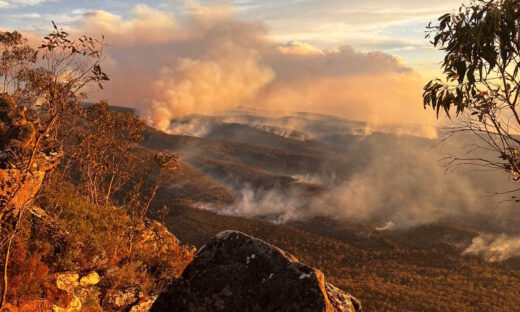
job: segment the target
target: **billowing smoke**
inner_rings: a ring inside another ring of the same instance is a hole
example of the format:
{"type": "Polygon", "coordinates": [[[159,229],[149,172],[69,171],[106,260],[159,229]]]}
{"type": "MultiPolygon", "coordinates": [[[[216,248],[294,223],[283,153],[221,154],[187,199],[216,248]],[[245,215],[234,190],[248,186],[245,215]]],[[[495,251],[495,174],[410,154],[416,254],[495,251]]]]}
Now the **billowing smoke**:
{"type": "Polygon", "coordinates": [[[422,110],[420,98],[422,83],[421,77],[392,56],[380,52],[360,53],[347,46],[325,51],[306,43],[294,41],[287,44],[280,44],[270,39],[267,26],[260,22],[245,21],[237,17],[232,7],[193,5],[188,6],[184,15],[176,16],[140,4],[134,8],[132,18],[125,18],[102,11],[89,12],[77,25],[78,31],[90,33],[105,33],[106,40],[110,43],[106,65],[112,80],[102,95],[115,104],[136,107],[153,126],[169,131],[171,119],[193,114],[214,114],[239,105],[276,111],[280,114],[296,111],[306,111],[333,114],[368,121],[373,129],[389,124],[421,124],[423,135],[430,137],[436,133],[431,128],[436,123],[432,115],[422,110]]]}
{"type": "MultiPolygon", "coordinates": [[[[256,188],[243,188],[242,179],[232,185],[240,201],[228,207],[214,207],[218,212],[249,217],[265,217],[281,222],[309,219],[315,217],[326,217],[370,224],[381,229],[400,229],[446,221],[473,226],[479,226],[484,223],[492,225],[494,230],[518,230],[518,214],[514,208],[514,203],[506,202],[508,195],[499,196],[495,193],[516,189],[516,183],[501,171],[486,171],[473,167],[462,168],[458,170],[448,170],[441,158],[449,154],[460,155],[469,147],[476,143],[470,136],[460,135],[441,145],[437,140],[414,136],[398,135],[391,126],[384,133],[367,131],[367,124],[319,114],[297,114],[281,117],[258,115],[258,112],[234,110],[232,114],[211,117],[193,116],[177,120],[171,124],[176,133],[187,134],[199,133],[203,137],[220,139],[301,153],[318,154],[302,167],[286,171],[275,163],[271,163],[268,159],[285,159],[272,157],[270,149],[259,156],[240,156],[232,161],[259,167],[274,175],[280,174],[290,176],[294,181],[289,186],[275,187],[260,180],[255,180],[256,188]],[[284,132],[270,131],[272,127],[279,129],[290,128],[295,130],[298,136],[286,136],[284,132]],[[226,127],[226,123],[241,124],[237,127],[226,127]],[[266,157],[260,163],[256,162],[257,157],[266,157]],[[263,135],[254,131],[264,131],[263,135]]],[[[202,151],[190,151],[191,154],[206,154],[202,151]]],[[[294,162],[302,161],[297,154],[294,162]]],[[[224,183],[230,182],[224,177],[224,183]]]]}
{"type": "Polygon", "coordinates": [[[230,173],[221,177],[217,173],[214,177],[232,186],[240,200],[228,207],[213,207],[217,212],[248,217],[264,217],[281,222],[287,222],[322,217],[372,224],[385,230],[406,228],[450,220],[474,225],[485,220],[502,229],[513,227],[515,212],[510,203],[502,202],[507,196],[496,196],[495,193],[515,189],[515,182],[508,179],[506,174],[500,171],[485,171],[471,167],[459,170],[447,170],[441,159],[448,154],[460,154],[474,142],[471,137],[461,136],[447,144],[439,145],[437,140],[408,136],[401,136],[394,133],[361,133],[367,124],[333,117],[314,114],[296,114],[284,117],[255,116],[251,111],[244,114],[234,114],[210,117],[193,116],[175,121],[172,126],[176,133],[185,134],[199,133],[204,137],[254,145],[253,153],[247,148],[243,151],[238,149],[235,155],[208,155],[204,148],[179,152],[189,155],[204,155],[247,165],[245,169],[252,167],[253,173],[230,173]],[[286,136],[284,132],[271,131],[271,127],[296,129],[297,136],[286,136]],[[271,183],[279,174],[289,178],[292,182],[271,183]],[[245,181],[250,181],[255,187],[244,187],[245,181]],[[304,164],[292,167],[291,162],[304,164]],[[291,157],[285,166],[286,157],[291,157]],[[385,228],[384,224],[393,224],[385,228]],[[258,174],[256,169],[263,169],[258,174]]]}
{"type": "Polygon", "coordinates": [[[307,217],[303,208],[303,203],[298,197],[299,193],[295,192],[291,194],[285,194],[276,190],[254,190],[251,186],[247,186],[239,193],[240,199],[236,204],[216,210],[218,213],[226,215],[237,215],[251,218],[260,216],[277,223],[285,223],[291,221],[300,220],[307,217]]]}
{"type": "Polygon", "coordinates": [[[152,92],[157,93],[157,98],[153,99],[148,114],[151,123],[158,128],[168,130],[172,119],[178,116],[184,116],[193,112],[212,113],[216,107],[221,107],[220,103],[226,103],[231,106],[235,106],[245,101],[253,99],[261,88],[273,79],[274,73],[268,68],[259,65],[254,52],[250,52],[246,55],[236,56],[230,55],[228,59],[203,60],[182,59],[176,69],[163,71],[161,80],[155,82],[152,92]]]}
{"type": "MultiPolygon", "coordinates": [[[[268,28],[264,23],[241,20],[230,6],[206,6],[197,4],[186,7],[185,14],[177,15],[172,12],[163,12],[144,5],[137,5],[129,18],[102,11],[89,12],[76,24],[78,33],[104,34],[110,46],[105,64],[111,80],[101,97],[108,98],[111,104],[136,107],[150,124],[162,130],[178,133],[203,136],[211,131],[212,124],[204,121],[179,122],[179,118],[194,114],[213,115],[239,106],[269,111],[281,116],[297,111],[323,113],[367,122],[359,124],[355,134],[367,134],[364,140],[358,138],[342,151],[347,158],[363,160],[363,164],[357,165],[349,177],[340,179],[332,173],[302,172],[298,177],[302,183],[320,184],[325,190],[309,198],[301,189],[286,191],[242,188],[237,204],[221,209],[222,213],[251,217],[260,216],[283,222],[321,216],[359,221],[377,222],[379,231],[407,227],[477,214],[502,222],[511,216],[510,212],[497,213],[498,200],[489,194],[489,185],[507,186],[503,175],[470,172],[446,174],[439,162],[439,156],[430,140],[417,142],[412,139],[386,139],[375,132],[409,134],[434,139],[437,135],[435,115],[423,110],[421,104],[422,77],[394,57],[380,52],[361,53],[348,46],[325,50],[304,42],[279,43],[270,38],[268,28]]],[[[518,238],[504,236],[481,236],[465,252],[482,254],[489,259],[499,261],[518,254],[518,238]]],[[[301,120],[309,116],[299,116],[268,125],[310,134],[301,120]]],[[[327,133],[319,129],[312,133],[313,138],[327,138],[327,133]]],[[[336,124],[331,118],[324,125],[336,124]]],[[[338,163],[338,172],[342,170],[343,163],[338,163]]]]}
{"type": "Polygon", "coordinates": [[[512,237],[504,234],[499,235],[489,234],[481,234],[481,235],[473,239],[472,244],[463,252],[466,254],[480,255],[491,262],[500,262],[511,258],[520,256],[520,237],[516,236],[512,237]]]}
{"type": "Polygon", "coordinates": [[[439,154],[433,145],[429,147],[425,144],[415,144],[411,141],[397,139],[390,141],[373,141],[363,148],[365,155],[368,159],[368,165],[331,191],[318,206],[317,210],[321,207],[328,207],[330,215],[361,221],[377,220],[392,222],[399,227],[406,227],[432,223],[451,216],[459,216],[464,215],[465,210],[469,209],[475,212],[485,211],[490,199],[481,198],[485,189],[482,185],[475,184],[469,176],[462,176],[460,172],[447,175],[444,169],[439,163],[439,154]]]}
{"type": "Polygon", "coordinates": [[[180,119],[172,120],[167,131],[171,134],[180,135],[186,135],[198,137],[203,137],[207,135],[214,127],[214,123],[210,120],[198,118],[187,120],[180,119]]]}
{"type": "MultiPolygon", "coordinates": [[[[299,182],[323,185],[326,189],[318,194],[306,195],[304,191],[292,191],[283,193],[275,190],[270,192],[263,191],[253,194],[249,188],[242,191],[242,200],[233,206],[223,209],[227,213],[249,217],[265,217],[276,213],[280,222],[294,221],[320,216],[366,223],[391,224],[383,229],[406,228],[448,220],[464,220],[473,216],[486,216],[487,220],[495,222],[509,218],[505,203],[501,215],[496,209],[503,197],[494,197],[491,184],[505,189],[513,187],[501,173],[491,172],[477,172],[465,170],[446,172],[446,168],[440,163],[439,147],[434,146],[436,141],[410,138],[400,138],[389,135],[375,134],[353,143],[346,152],[347,157],[364,161],[363,164],[352,164],[354,173],[342,180],[334,176],[320,175],[295,176],[299,182]]],[[[343,164],[338,163],[337,173],[343,164]]]]}

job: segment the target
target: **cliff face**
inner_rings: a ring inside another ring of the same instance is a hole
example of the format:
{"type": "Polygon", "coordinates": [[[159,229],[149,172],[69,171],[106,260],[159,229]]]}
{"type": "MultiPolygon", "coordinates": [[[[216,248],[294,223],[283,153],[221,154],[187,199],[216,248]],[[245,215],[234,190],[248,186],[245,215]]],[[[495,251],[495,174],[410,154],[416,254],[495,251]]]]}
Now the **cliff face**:
{"type": "Polygon", "coordinates": [[[16,211],[25,205],[29,205],[31,202],[34,196],[38,191],[45,175],[43,171],[36,170],[31,172],[24,178],[24,176],[18,169],[0,169],[0,205],[3,207],[8,207],[16,211]]]}
{"type": "Polygon", "coordinates": [[[18,106],[13,98],[5,94],[0,94],[0,150],[4,151],[7,148],[20,150],[29,149],[34,145],[35,133],[35,129],[33,124],[26,119],[26,110],[23,106],[18,106]]]}
{"type": "Polygon", "coordinates": [[[236,231],[227,231],[219,234],[199,251],[183,273],[181,279],[174,282],[165,293],[161,294],[151,309],[155,312],[168,311],[322,311],[340,311],[357,312],[362,310],[358,300],[327,283],[322,272],[298,262],[295,257],[265,242],[236,231]]]}
{"type": "MultiPolygon", "coordinates": [[[[40,141],[35,137],[41,126],[37,117],[20,106],[8,95],[0,94],[0,235],[2,239],[10,237],[10,272],[7,299],[2,311],[33,311],[35,305],[45,305],[44,311],[127,311],[147,311],[154,299],[167,285],[172,278],[178,277],[195,252],[184,246],[161,224],[147,219],[132,220],[127,211],[111,205],[99,206],[92,203],[75,191],[75,187],[66,183],[54,185],[52,178],[42,187],[46,174],[54,170],[61,159],[60,144],[42,133],[40,141]],[[24,283],[31,285],[30,294],[25,289],[24,283]],[[43,195],[34,200],[39,191],[43,195]]],[[[1,245],[0,250],[4,256],[7,249],[1,245]]],[[[2,255],[1,264],[5,263],[2,255]]]]}
{"type": "Polygon", "coordinates": [[[35,144],[35,129],[33,123],[26,118],[26,112],[25,108],[17,105],[12,97],[5,94],[0,94],[0,220],[13,223],[20,208],[30,206],[34,196],[40,188],[46,172],[53,167],[53,162],[51,158],[41,153],[36,153],[32,159],[31,168],[26,168],[31,158],[31,153],[32,149],[35,144]]]}

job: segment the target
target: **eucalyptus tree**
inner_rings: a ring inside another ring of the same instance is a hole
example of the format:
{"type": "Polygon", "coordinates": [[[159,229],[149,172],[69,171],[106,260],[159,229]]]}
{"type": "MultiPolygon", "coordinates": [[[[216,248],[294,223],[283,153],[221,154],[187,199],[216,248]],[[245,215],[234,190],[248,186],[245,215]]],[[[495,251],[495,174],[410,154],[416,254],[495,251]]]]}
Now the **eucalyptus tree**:
{"type": "Polygon", "coordinates": [[[425,108],[432,107],[437,115],[445,114],[450,118],[457,115],[447,132],[449,136],[459,133],[470,133],[479,141],[463,156],[452,156],[449,164],[468,164],[504,170],[511,174],[515,181],[520,179],[520,113],[519,109],[520,89],[520,0],[474,0],[466,5],[462,5],[456,13],[448,13],[442,16],[434,23],[428,24],[426,36],[434,47],[444,52],[444,59],[442,63],[443,77],[431,81],[425,86],[423,95],[425,108]]]}
{"type": "Polygon", "coordinates": [[[82,99],[86,98],[86,93],[92,84],[102,88],[103,83],[109,79],[101,67],[104,46],[103,39],[97,39],[86,36],[72,39],[70,34],[53,24],[53,31],[43,38],[41,45],[35,49],[30,47],[27,40],[18,32],[0,32],[0,49],[1,55],[0,66],[3,82],[3,94],[5,115],[0,125],[6,131],[16,134],[22,132],[8,128],[22,124],[31,124],[23,128],[23,133],[29,133],[23,144],[9,144],[20,140],[8,140],[8,144],[1,147],[0,164],[5,163],[10,170],[15,170],[17,174],[9,174],[10,181],[5,181],[12,187],[5,198],[0,198],[0,248],[5,255],[1,261],[3,269],[3,287],[0,299],[0,311],[5,302],[8,285],[8,269],[11,245],[21,226],[30,208],[28,204],[13,204],[14,200],[22,190],[24,185],[35,176],[35,169],[41,159],[47,160],[60,150],[60,133],[66,131],[65,127],[82,99]]]}

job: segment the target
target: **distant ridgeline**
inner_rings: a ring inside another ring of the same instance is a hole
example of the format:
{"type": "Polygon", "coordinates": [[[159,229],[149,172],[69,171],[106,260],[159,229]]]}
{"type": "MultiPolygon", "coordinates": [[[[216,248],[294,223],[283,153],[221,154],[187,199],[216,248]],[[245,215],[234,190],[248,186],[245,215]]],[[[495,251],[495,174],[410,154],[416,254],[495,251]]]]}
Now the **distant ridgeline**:
{"type": "MultiPolygon", "coordinates": [[[[134,108],[127,107],[114,105],[109,105],[109,110],[113,112],[125,113],[129,113],[133,115],[137,115],[137,110],[134,108]]],[[[90,107],[96,104],[97,103],[89,102],[83,102],[80,104],[84,107],[90,107]]]]}

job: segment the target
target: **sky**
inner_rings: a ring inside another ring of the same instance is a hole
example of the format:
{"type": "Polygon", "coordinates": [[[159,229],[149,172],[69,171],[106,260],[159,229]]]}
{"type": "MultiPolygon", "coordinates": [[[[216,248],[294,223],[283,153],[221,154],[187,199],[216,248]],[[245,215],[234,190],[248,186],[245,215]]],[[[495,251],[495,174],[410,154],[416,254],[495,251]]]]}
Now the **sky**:
{"type": "Polygon", "coordinates": [[[455,0],[236,0],[225,1],[201,0],[100,1],[37,0],[0,0],[0,28],[20,30],[29,34],[45,34],[50,28],[50,21],[54,20],[58,25],[73,32],[99,36],[104,33],[109,45],[104,66],[112,80],[101,96],[114,104],[136,107],[151,125],[166,131],[171,119],[193,113],[212,114],[240,105],[282,111],[306,111],[332,114],[368,122],[375,128],[387,124],[420,124],[425,126],[424,136],[432,136],[435,119],[431,113],[424,113],[421,96],[423,84],[437,74],[442,54],[432,49],[424,38],[426,24],[447,12],[455,12],[462,2],[455,0]]]}
{"type": "MultiPolygon", "coordinates": [[[[431,49],[424,37],[425,25],[446,12],[453,12],[465,1],[457,0],[241,0],[225,1],[205,0],[198,3],[205,4],[227,3],[233,5],[239,15],[248,20],[265,22],[269,28],[271,37],[281,43],[296,41],[306,42],[321,48],[335,48],[342,45],[349,45],[360,51],[383,51],[394,55],[413,68],[426,74],[435,72],[440,59],[441,54],[431,49]]],[[[189,10],[194,1],[171,0],[125,1],[101,1],[97,0],[83,1],[53,0],[0,0],[0,27],[34,30],[41,33],[48,30],[50,20],[54,20],[65,27],[73,24],[89,11],[103,10],[129,19],[133,7],[141,3],[182,18],[189,10]]]]}

